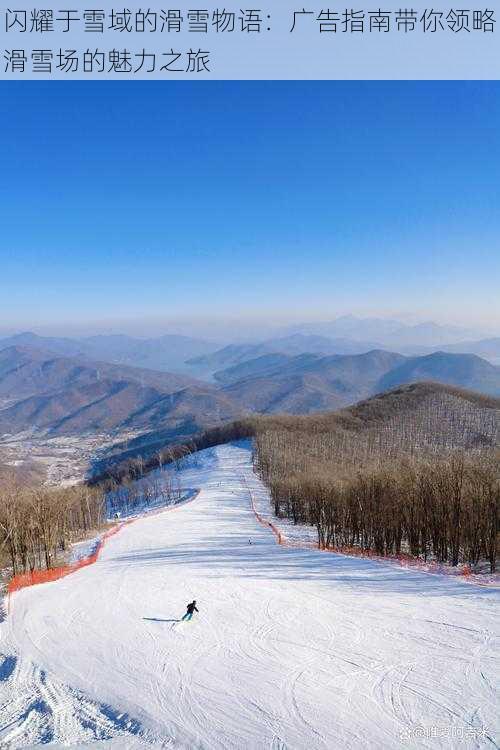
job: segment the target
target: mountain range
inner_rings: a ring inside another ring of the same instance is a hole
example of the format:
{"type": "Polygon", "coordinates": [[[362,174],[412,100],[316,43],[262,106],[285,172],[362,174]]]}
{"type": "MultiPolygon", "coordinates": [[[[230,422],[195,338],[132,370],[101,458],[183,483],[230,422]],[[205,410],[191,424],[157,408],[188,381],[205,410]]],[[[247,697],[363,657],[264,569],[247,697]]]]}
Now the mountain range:
{"type": "Polygon", "coordinates": [[[54,436],[125,430],[139,430],[167,429],[174,435],[188,435],[198,430],[238,416],[242,411],[222,393],[210,385],[186,376],[61,356],[29,348],[11,347],[0,351],[0,403],[4,404],[0,411],[0,434],[14,434],[28,430],[46,431],[54,436]]]}
{"type": "Polygon", "coordinates": [[[415,324],[407,324],[397,320],[376,318],[361,318],[351,315],[346,315],[332,321],[307,323],[291,327],[288,332],[293,333],[313,334],[334,337],[348,338],[355,341],[372,340],[386,348],[394,347],[406,350],[413,347],[440,347],[444,344],[455,344],[467,339],[474,339],[474,332],[469,329],[455,326],[441,325],[431,321],[415,324]]]}
{"type": "Polygon", "coordinates": [[[363,341],[355,341],[345,338],[331,338],[314,334],[295,333],[287,336],[263,341],[258,343],[236,344],[231,344],[215,351],[189,359],[186,364],[198,377],[213,378],[217,379],[217,373],[224,369],[242,364],[264,356],[272,356],[278,354],[291,356],[309,353],[326,355],[333,354],[358,354],[366,352],[377,347],[373,342],[363,341]]]}
{"type": "Polygon", "coordinates": [[[218,373],[216,377],[222,382],[222,391],[233,400],[243,405],[249,410],[270,413],[284,412],[300,414],[337,409],[406,383],[431,381],[475,390],[485,394],[500,396],[500,368],[474,355],[466,355],[438,352],[420,357],[406,357],[400,354],[378,350],[359,355],[322,357],[318,355],[282,356],[278,359],[262,357],[218,373]]]}
{"type": "Polygon", "coordinates": [[[94,361],[76,356],[67,357],[30,347],[11,346],[0,351],[0,434],[14,434],[33,429],[52,436],[128,431],[139,433],[160,432],[170,438],[184,437],[205,428],[218,425],[249,412],[305,414],[338,409],[404,383],[431,381],[467,388],[493,396],[500,396],[500,368],[475,355],[440,352],[414,357],[377,349],[360,354],[330,355],[311,353],[294,355],[279,353],[264,354],[216,371],[213,384],[184,375],[94,361]]]}
{"type": "Polygon", "coordinates": [[[462,328],[439,325],[433,322],[409,325],[396,320],[345,316],[329,322],[308,323],[281,329],[274,337],[251,341],[236,341],[225,345],[201,338],[170,333],[152,338],[139,338],[122,334],[104,334],[82,338],[42,336],[29,332],[22,333],[0,339],[0,350],[15,346],[41,349],[58,355],[184,374],[210,382],[222,370],[265,355],[282,354],[293,356],[302,354],[335,355],[352,355],[365,353],[377,349],[395,352],[410,356],[429,354],[436,351],[477,354],[495,364],[500,364],[500,338],[475,338],[472,331],[462,328]]]}
{"type": "Polygon", "coordinates": [[[0,350],[15,346],[39,349],[67,357],[76,356],[87,359],[163,371],[187,373],[190,368],[184,364],[188,359],[208,354],[218,349],[220,345],[205,340],[184,336],[169,334],[150,339],[141,339],[121,334],[99,335],[78,339],[39,336],[30,332],[24,332],[0,340],[0,350]]]}

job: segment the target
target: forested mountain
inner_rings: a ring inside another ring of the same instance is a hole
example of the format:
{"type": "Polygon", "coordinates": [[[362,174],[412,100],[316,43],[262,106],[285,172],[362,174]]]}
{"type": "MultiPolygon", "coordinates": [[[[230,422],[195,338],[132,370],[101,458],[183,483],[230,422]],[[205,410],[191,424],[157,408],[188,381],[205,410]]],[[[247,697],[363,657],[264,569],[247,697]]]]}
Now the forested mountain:
{"type": "Polygon", "coordinates": [[[389,372],[381,379],[378,387],[380,391],[386,390],[401,384],[428,380],[455,385],[495,396],[500,395],[500,368],[475,355],[469,354],[457,354],[441,352],[436,352],[426,356],[410,358],[389,372]]]}
{"type": "Polygon", "coordinates": [[[497,554],[498,503],[500,497],[498,450],[500,443],[500,400],[437,384],[415,384],[402,387],[335,414],[298,417],[256,417],[252,423],[256,467],[270,489],[275,516],[316,527],[319,547],[325,548],[369,550],[379,555],[399,555],[403,553],[456,566],[461,562],[473,567],[487,560],[492,573],[496,570],[497,554]]]}
{"type": "Polygon", "coordinates": [[[307,413],[339,408],[404,383],[434,381],[462,387],[495,396],[500,395],[500,368],[472,355],[437,353],[428,356],[407,358],[399,354],[377,350],[360,355],[323,357],[311,355],[276,359],[262,357],[216,374],[223,387],[224,393],[250,410],[265,412],[307,413]]]}
{"type": "Polygon", "coordinates": [[[232,344],[206,355],[191,359],[186,363],[197,373],[205,376],[214,374],[215,379],[224,379],[218,377],[222,371],[266,356],[277,355],[285,355],[289,357],[305,354],[334,355],[359,354],[378,347],[372,342],[351,340],[347,338],[331,338],[319,335],[295,333],[284,337],[271,339],[255,344],[232,344]]]}
{"type": "Polygon", "coordinates": [[[33,429],[49,431],[51,435],[69,435],[125,429],[141,430],[146,429],[169,428],[177,434],[185,434],[236,417],[242,411],[213,387],[185,376],[73,358],[59,357],[36,350],[11,347],[0,352],[0,397],[3,401],[3,407],[0,411],[0,433],[15,433],[33,429]]]}
{"type": "Polygon", "coordinates": [[[500,363],[500,337],[490,338],[474,341],[465,341],[458,344],[442,346],[443,351],[457,353],[471,353],[487,359],[495,363],[500,363]]]}

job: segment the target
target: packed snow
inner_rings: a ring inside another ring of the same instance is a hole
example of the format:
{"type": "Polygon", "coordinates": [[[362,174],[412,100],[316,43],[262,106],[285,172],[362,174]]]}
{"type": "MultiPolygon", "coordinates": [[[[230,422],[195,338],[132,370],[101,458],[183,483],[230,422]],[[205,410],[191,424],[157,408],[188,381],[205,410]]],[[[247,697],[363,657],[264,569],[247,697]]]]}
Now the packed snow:
{"type": "Polygon", "coordinates": [[[419,748],[495,748],[499,743],[500,608],[498,591],[465,584],[445,576],[429,575],[365,559],[278,545],[271,530],[258,523],[251,506],[250,491],[261,505],[268,493],[252,472],[249,447],[241,443],[206,450],[181,472],[182,486],[201,490],[194,500],[136,520],[108,540],[97,563],[55,582],[24,589],[11,596],[10,612],[1,625],[0,696],[0,748],[25,748],[47,743],[62,747],[126,749],[156,747],[208,750],[309,750],[419,748]],[[179,622],[190,600],[196,599],[199,610],[191,622],[179,622]]]}

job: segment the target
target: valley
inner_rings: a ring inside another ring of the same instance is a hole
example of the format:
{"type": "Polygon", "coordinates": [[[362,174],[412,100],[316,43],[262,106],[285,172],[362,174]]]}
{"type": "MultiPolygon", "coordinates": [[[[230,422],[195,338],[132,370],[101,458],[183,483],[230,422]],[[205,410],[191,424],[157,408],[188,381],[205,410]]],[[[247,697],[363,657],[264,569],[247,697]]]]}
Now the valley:
{"type": "Polygon", "coordinates": [[[95,433],[84,435],[61,436],[55,437],[41,433],[27,431],[12,435],[0,436],[0,463],[5,470],[14,469],[21,479],[27,474],[51,485],[66,486],[81,482],[88,475],[89,469],[104,453],[108,456],[112,456],[114,447],[119,446],[123,450],[123,445],[137,436],[137,431],[124,431],[117,434],[95,433]]]}
{"type": "Polygon", "coordinates": [[[94,337],[83,341],[43,337],[27,334],[0,339],[0,463],[20,471],[34,471],[51,484],[77,482],[104,462],[114,460],[115,455],[149,453],[161,445],[184,442],[194,435],[252,414],[282,414],[303,415],[335,411],[408,383],[433,382],[463,388],[494,397],[500,396],[500,368],[475,354],[439,351],[415,356],[372,347],[372,342],[300,332],[254,344],[233,344],[217,350],[212,343],[165,335],[159,342],[142,343],[142,352],[171,352],[171,362],[182,362],[181,371],[166,372],[158,360],[143,357],[140,361],[155,364],[156,370],[122,363],[137,360],[138,341],[125,336],[94,337]],[[89,351],[107,357],[107,362],[89,359],[89,351]],[[184,359],[196,350],[198,356],[184,359]]]}

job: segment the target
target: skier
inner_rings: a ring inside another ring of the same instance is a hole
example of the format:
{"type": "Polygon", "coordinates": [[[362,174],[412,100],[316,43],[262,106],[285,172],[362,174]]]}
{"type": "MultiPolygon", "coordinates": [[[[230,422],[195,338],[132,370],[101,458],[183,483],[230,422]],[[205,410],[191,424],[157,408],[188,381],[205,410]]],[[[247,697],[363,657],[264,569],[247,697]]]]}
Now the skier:
{"type": "Polygon", "coordinates": [[[187,610],[181,621],[190,621],[192,618],[194,611],[199,612],[199,611],[196,606],[196,600],[193,600],[192,602],[187,605],[187,610]]]}

